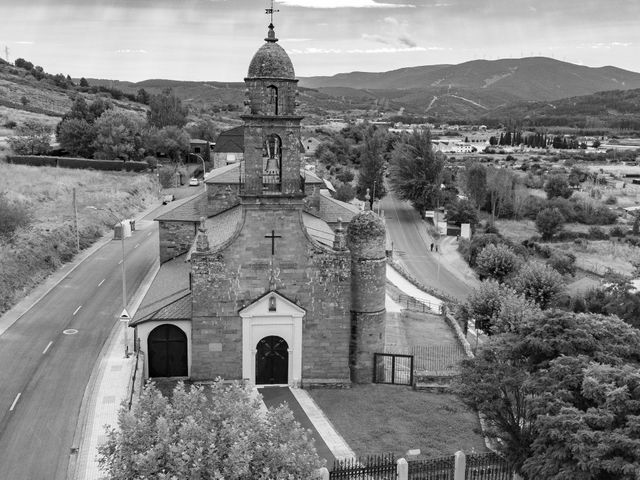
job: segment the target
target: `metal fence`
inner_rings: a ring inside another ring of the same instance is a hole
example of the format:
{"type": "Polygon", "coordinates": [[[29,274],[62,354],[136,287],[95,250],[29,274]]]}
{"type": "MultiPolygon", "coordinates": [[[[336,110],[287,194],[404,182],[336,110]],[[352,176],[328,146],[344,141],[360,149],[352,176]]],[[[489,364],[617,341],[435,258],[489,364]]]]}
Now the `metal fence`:
{"type": "Polygon", "coordinates": [[[455,468],[455,456],[444,457],[422,460],[414,460],[408,462],[408,480],[454,480],[455,468]]]}
{"type": "Polygon", "coordinates": [[[413,385],[413,377],[414,369],[413,356],[405,354],[383,353],[374,353],[374,383],[381,383],[403,385],[413,385]]]}
{"type": "Polygon", "coordinates": [[[470,454],[466,457],[465,480],[511,480],[513,474],[511,469],[505,459],[492,452],[478,454],[470,454]]]}
{"type": "Polygon", "coordinates": [[[397,303],[406,310],[423,313],[427,313],[442,314],[442,304],[438,304],[430,302],[426,300],[419,300],[413,297],[404,294],[400,294],[398,297],[397,303]]]}
{"type": "Polygon", "coordinates": [[[460,372],[460,364],[466,357],[463,349],[457,344],[431,345],[422,345],[410,347],[387,347],[385,353],[392,354],[398,354],[413,355],[413,365],[414,372],[456,373],[460,372]]]}
{"type": "Polygon", "coordinates": [[[353,459],[335,460],[333,468],[329,475],[329,479],[368,480],[397,480],[397,465],[395,456],[391,454],[368,456],[363,458],[353,459]]]}

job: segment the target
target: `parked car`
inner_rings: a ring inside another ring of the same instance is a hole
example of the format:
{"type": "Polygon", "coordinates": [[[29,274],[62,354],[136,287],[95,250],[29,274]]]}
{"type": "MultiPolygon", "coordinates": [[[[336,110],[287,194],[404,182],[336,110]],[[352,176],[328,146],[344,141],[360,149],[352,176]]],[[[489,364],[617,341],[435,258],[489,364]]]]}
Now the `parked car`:
{"type": "Polygon", "coordinates": [[[199,179],[194,177],[191,177],[189,181],[189,186],[199,186],[199,179]]]}

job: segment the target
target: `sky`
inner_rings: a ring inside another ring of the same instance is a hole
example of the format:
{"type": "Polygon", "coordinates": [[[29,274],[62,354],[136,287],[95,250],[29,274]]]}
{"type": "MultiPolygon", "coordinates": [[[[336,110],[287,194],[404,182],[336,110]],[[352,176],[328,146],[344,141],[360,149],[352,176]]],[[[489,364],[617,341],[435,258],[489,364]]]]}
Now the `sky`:
{"type": "MultiPolygon", "coordinates": [[[[378,72],[419,65],[456,64],[472,60],[542,56],[593,67],[610,65],[640,73],[640,0],[275,0],[274,24],[280,45],[290,54],[298,77],[304,77],[356,71],[378,72]]],[[[135,81],[158,78],[204,81],[243,81],[251,58],[264,41],[270,19],[264,9],[271,7],[269,0],[0,0],[0,55],[12,61],[23,58],[43,67],[45,71],[80,77],[135,81]]]]}

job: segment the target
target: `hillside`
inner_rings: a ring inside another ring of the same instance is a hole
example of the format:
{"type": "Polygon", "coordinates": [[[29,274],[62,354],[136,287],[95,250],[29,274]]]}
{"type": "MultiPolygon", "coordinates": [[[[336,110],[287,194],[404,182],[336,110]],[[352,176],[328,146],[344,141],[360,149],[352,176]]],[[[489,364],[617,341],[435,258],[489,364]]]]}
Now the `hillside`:
{"type": "Polygon", "coordinates": [[[300,79],[300,85],[311,88],[346,87],[357,89],[425,89],[440,87],[495,91],[524,100],[553,100],[571,96],[584,95],[607,90],[640,88],[640,73],[632,72],[609,66],[598,68],[582,66],[543,57],[530,57],[519,59],[504,59],[492,61],[482,60],[475,60],[456,65],[440,65],[405,68],[388,72],[376,73],[355,72],[346,74],[339,74],[332,77],[309,77],[300,79]]]}

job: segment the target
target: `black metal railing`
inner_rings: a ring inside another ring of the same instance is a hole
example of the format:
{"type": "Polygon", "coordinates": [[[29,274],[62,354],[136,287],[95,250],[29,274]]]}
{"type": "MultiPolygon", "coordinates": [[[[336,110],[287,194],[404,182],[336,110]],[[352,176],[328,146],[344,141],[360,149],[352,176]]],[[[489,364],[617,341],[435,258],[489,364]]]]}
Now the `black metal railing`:
{"type": "Polygon", "coordinates": [[[408,462],[408,480],[454,480],[455,468],[455,456],[449,456],[422,460],[413,460],[408,462]]]}
{"type": "Polygon", "coordinates": [[[334,465],[329,477],[332,480],[344,479],[353,480],[397,480],[397,465],[395,456],[392,454],[384,454],[382,455],[375,455],[354,459],[335,460],[334,465]]]}
{"type": "Polygon", "coordinates": [[[379,383],[401,385],[413,385],[413,374],[414,370],[413,359],[413,355],[386,353],[374,353],[374,382],[379,383]]]}
{"type": "Polygon", "coordinates": [[[470,454],[466,457],[465,480],[511,480],[513,473],[506,460],[500,456],[492,452],[477,454],[470,454]]]}

